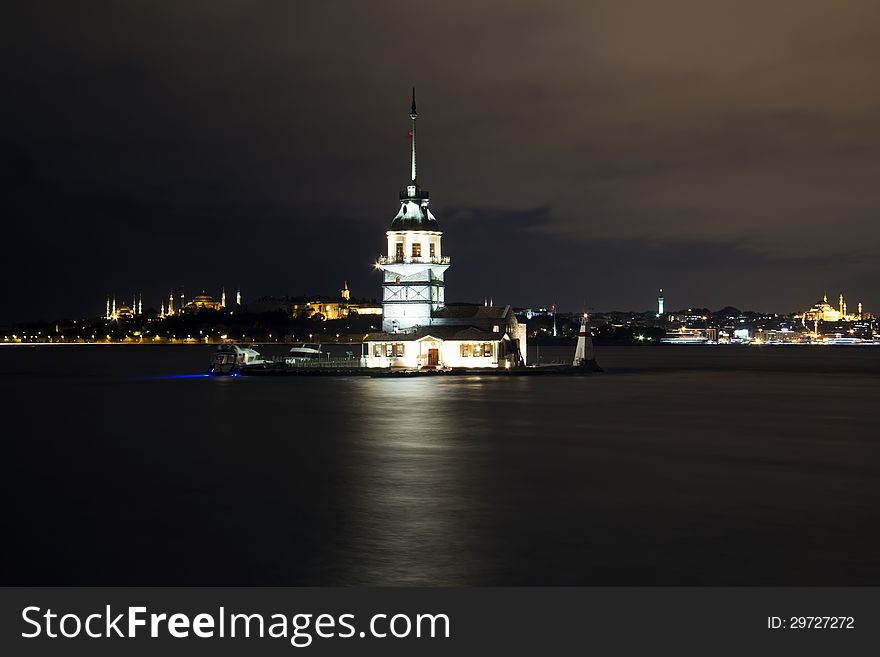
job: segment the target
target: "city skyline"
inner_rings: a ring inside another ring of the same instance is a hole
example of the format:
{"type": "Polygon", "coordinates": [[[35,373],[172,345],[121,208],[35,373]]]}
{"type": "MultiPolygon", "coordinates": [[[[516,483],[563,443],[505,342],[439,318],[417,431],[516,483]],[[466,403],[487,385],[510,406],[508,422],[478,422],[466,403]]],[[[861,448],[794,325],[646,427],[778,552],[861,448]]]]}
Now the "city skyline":
{"type": "Polygon", "coordinates": [[[196,292],[213,281],[235,281],[258,294],[332,293],[345,278],[360,297],[380,284],[371,265],[384,246],[373,229],[394,216],[387,200],[408,173],[401,161],[409,146],[398,118],[401,95],[416,84],[432,129],[420,137],[420,164],[457,265],[449,274],[452,301],[509,300],[516,305],[633,310],[654,308],[657,287],[667,291],[669,307],[734,307],[792,313],[842,289],[876,309],[880,202],[873,176],[880,133],[872,117],[880,99],[871,78],[876,26],[863,19],[866,2],[826,8],[804,3],[795,18],[778,3],[739,2],[721,13],[687,1],[673,19],[651,3],[593,3],[582,6],[505,4],[503,38],[482,27],[501,16],[494,7],[424,7],[423,48],[403,53],[394,35],[399,2],[337,13],[330,7],[311,8],[308,21],[293,7],[215,3],[209,15],[186,6],[66,8],[62,2],[51,12],[16,6],[20,29],[2,45],[18,66],[3,75],[10,92],[0,147],[3,193],[11,208],[3,279],[13,281],[0,312],[2,322],[88,316],[107,290],[135,290],[159,300],[171,284],[196,292]],[[347,48],[310,27],[317,23],[346,28],[347,48]],[[453,35],[460,46],[437,58],[453,35]],[[729,47],[749,33],[750,49],[729,47]]]}

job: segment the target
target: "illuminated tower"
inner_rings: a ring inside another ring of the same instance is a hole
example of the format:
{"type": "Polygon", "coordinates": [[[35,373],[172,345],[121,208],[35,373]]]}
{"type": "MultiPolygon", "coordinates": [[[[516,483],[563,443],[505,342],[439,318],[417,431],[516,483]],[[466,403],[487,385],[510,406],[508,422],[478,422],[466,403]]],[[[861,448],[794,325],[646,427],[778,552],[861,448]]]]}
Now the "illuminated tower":
{"type": "Polygon", "coordinates": [[[117,316],[116,311],[116,300],[114,295],[112,302],[111,311],[111,316],[110,314],[111,319],[116,319],[117,316]]]}
{"type": "Polygon", "coordinates": [[[236,305],[239,306],[241,305],[241,298],[240,287],[239,287],[236,292],[236,305]]]}
{"type": "Polygon", "coordinates": [[[170,317],[174,315],[174,300],[173,287],[170,291],[168,301],[168,309],[167,313],[170,317]]]}
{"type": "Polygon", "coordinates": [[[223,308],[227,307],[226,306],[226,300],[225,287],[223,287],[221,291],[221,297],[220,306],[223,308]]]}
{"type": "Polygon", "coordinates": [[[166,316],[165,315],[165,310],[164,299],[161,303],[161,307],[159,316],[162,317],[166,316]]]}
{"type": "Polygon", "coordinates": [[[664,315],[664,301],[663,290],[664,289],[660,288],[657,300],[657,317],[659,318],[664,315]]]}
{"type": "Polygon", "coordinates": [[[108,294],[106,302],[105,319],[110,319],[111,314],[110,311],[110,295],[108,294]]]}
{"type": "Polygon", "coordinates": [[[350,300],[350,291],[347,284],[347,280],[346,282],[345,280],[343,289],[341,291],[341,296],[346,302],[350,300]]]}
{"type": "Polygon", "coordinates": [[[142,294],[139,294],[138,299],[137,313],[138,315],[142,315],[143,313],[142,300],[142,294]]]}
{"type": "Polygon", "coordinates": [[[411,166],[410,181],[405,190],[399,193],[400,209],[387,232],[387,255],[379,257],[376,267],[384,272],[383,289],[383,331],[390,332],[430,325],[432,312],[444,306],[444,274],[450,263],[450,258],[442,256],[441,245],[442,234],[435,218],[429,210],[429,192],[421,190],[417,180],[416,146],[417,142],[416,125],[417,114],[414,88],[410,116],[411,166]]]}
{"type": "Polygon", "coordinates": [[[857,311],[858,312],[857,319],[862,320],[863,318],[863,309],[862,302],[858,302],[857,311]]]}

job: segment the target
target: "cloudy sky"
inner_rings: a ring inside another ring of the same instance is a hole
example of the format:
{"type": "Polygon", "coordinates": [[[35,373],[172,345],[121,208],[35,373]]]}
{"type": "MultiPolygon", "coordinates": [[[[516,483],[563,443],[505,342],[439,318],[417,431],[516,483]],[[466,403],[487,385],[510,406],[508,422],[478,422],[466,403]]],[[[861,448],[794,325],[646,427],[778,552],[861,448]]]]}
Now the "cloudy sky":
{"type": "Polygon", "coordinates": [[[372,269],[407,177],[409,88],[419,89],[419,180],[430,192],[448,256],[447,299],[531,305],[557,304],[564,309],[648,309],[662,285],[670,308],[732,305],[789,312],[842,289],[870,310],[880,310],[880,226],[880,10],[869,0],[681,0],[394,2],[171,0],[151,2],[23,2],[4,12],[0,162],[4,231],[0,320],[95,315],[109,290],[124,298],[142,290],[145,304],[157,306],[172,285],[191,293],[241,286],[245,300],[266,294],[334,293],[347,278],[355,296],[379,296],[379,278],[372,269]]]}

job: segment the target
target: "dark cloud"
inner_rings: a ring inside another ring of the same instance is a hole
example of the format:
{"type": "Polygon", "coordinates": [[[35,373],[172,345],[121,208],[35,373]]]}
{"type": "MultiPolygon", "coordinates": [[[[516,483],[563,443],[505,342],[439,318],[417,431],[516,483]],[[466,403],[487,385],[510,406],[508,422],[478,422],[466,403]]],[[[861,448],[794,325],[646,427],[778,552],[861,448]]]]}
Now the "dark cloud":
{"type": "Polygon", "coordinates": [[[14,282],[0,311],[0,319],[91,313],[106,291],[139,289],[158,299],[170,285],[196,288],[238,284],[255,293],[333,292],[346,277],[367,297],[379,294],[370,270],[406,178],[407,89],[419,86],[421,177],[432,196],[454,266],[449,271],[450,298],[477,300],[487,295],[521,304],[557,303],[563,307],[648,307],[661,284],[672,304],[793,309],[840,287],[876,309],[880,146],[880,90],[875,83],[880,44],[880,15],[868,0],[833,3],[810,0],[534,2],[248,2],[217,0],[173,3],[19,3],[7,12],[0,135],[3,198],[7,223],[3,279],[14,282]]]}

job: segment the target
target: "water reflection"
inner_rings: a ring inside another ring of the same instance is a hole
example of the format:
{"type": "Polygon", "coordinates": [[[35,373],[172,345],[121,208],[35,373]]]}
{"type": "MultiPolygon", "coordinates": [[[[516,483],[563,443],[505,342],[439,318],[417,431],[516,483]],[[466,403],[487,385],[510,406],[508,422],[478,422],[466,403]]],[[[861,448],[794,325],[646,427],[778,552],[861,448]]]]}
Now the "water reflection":
{"type": "Polygon", "coordinates": [[[352,449],[348,452],[350,480],[350,519],[335,559],[341,570],[340,578],[351,583],[424,584],[466,582],[461,556],[466,551],[471,528],[468,524],[468,509],[473,505],[471,481],[474,475],[467,458],[461,458],[471,444],[480,442],[486,426],[463,426],[459,407],[465,397],[478,395],[483,382],[477,379],[446,382],[428,379],[400,381],[378,379],[355,387],[349,406],[350,416],[360,423],[352,449]]]}
{"type": "Polygon", "coordinates": [[[266,585],[426,584],[437,585],[856,584],[880,582],[880,514],[875,503],[880,475],[880,448],[872,410],[880,390],[880,350],[602,349],[606,377],[379,379],[328,377],[258,377],[155,380],[149,376],[202,372],[210,354],[198,348],[107,348],[96,349],[0,350],[0,398],[7,402],[9,506],[11,584],[266,585]]]}

